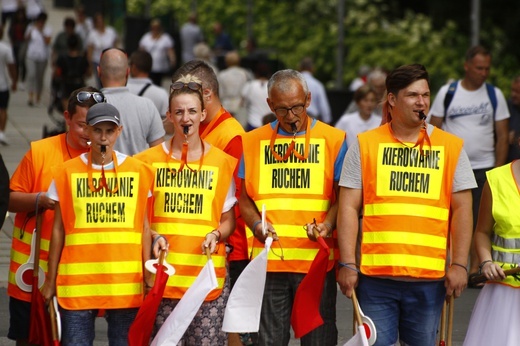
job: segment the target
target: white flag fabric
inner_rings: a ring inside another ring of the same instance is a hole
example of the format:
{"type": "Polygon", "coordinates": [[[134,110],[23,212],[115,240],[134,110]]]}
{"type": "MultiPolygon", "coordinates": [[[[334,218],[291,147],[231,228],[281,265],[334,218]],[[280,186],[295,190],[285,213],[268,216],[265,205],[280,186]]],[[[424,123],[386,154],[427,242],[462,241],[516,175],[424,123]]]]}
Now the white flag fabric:
{"type": "Polygon", "coordinates": [[[152,346],[170,346],[177,345],[187,329],[208,294],[218,286],[214,265],[211,258],[202,269],[198,276],[190,288],[186,292],[164,323],[151,343],[152,346]]]}
{"type": "Polygon", "coordinates": [[[237,280],[229,296],[225,311],[222,330],[226,332],[235,333],[258,332],[260,321],[260,316],[265,285],[267,266],[267,256],[273,240],[272,237],[267,237],[265,243],[265,249],[247,265],[237,280]]]}
{"type": "Polygon", "coordinates": [[[369,346],[369,343],[366,335],[365,332],[364,326],[358,326],[358,330],[356,334],[348,341],[342,346],[369,346]]]}

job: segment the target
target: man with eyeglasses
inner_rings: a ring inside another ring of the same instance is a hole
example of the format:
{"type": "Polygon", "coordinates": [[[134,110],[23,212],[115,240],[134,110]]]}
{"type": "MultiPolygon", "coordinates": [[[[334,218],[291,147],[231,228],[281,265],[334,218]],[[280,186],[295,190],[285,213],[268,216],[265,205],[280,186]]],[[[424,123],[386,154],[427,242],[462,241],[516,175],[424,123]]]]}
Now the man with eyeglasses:
{"type": "Polygon", "coordinates": [[[165,133],[161,117],[157,109],[151,100],[132,94],[126,85],[129,74],[128,59],[125,52],[116,48],[112,48],[104,51],[101,57],[98,71],[103,87],[102,92],[107,97],[107,102],[115,106],[121,114],[121,122],[123,130],[115,146],[115,150],[128,155],[133,155],[163,142],[165,133]]]}
{"type": "Polygon", "coordinates": [[[26,262],[31,252],[31,242],[36,222],[35,212],[37,207],[43,218],[41,234],[40,266],[46,270],[49,244],[54,213],[55,202],[48,197],[46,193],[52,179],[52,168],[89,150],[89,138],[85,130],[87,110],[92,106],[105,100],[104,95],[92,87],[86,87],[75,90],[69,97],[68,108],[64,112],[64,118],[67,125],[68,132],[32,142],[30,149],[25,155],[11,178],[10,189],[9,211],[16,214],[13,231],[11,257],[7,292],[10,297],[9,308],[11,317],[8,338],[20,342],[27,342],[29,334],[29,324],[31,293],[24,284],[20,286],[16,279],[16,273],[19,267],[26,262]]]}
{"type": "Polygon", "coordinates": [[[314,235],[315,230],[325,239],[331,249],[320,307],[324,324],[305,335],[301,339],[301,343],[307,345],[337,345],[336,310],[336,288],[334,264],[334,243],[337,208],[337,194],[342,162],[347,149],[345,133],[307,115],[312,96],[301,73],[293,70],[281,70],[272,75],[268,83],[268,95],[267,102],[276,117],[275,121],[247,133],[243,137],[244,154],[239,171],[243,186],[239,202],[242,217],[254,236],[252,253],[253,257],[261,253],[267,235],[263,232],[260,212],[262,205],[266,206],[267,229],[280,244],[274,243],[268,257],[267,274],[262,306],[258,345],[287,345],[290,338],[290,320],[295,292],[308,271],[320,247],[314,235]]]}

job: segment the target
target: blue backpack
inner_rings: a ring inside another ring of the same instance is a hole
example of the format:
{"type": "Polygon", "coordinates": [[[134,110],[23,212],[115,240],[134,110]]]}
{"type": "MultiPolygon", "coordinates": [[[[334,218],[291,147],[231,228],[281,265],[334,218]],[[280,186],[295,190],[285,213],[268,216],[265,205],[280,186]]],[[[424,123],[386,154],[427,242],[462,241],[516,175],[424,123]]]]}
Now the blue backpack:
{"type": "MultiPolygon", "coordinates": [[[[446,121],[447,110],[453,98],[459,81],[455,81],[450,84],[444,100],[444,116],[443,121],[446,121]]],[[[493,109],[493,119],[495,120],[496,111],[497,107],[497,101],[496,94],[494,86],[488,83],[485,83],[487,92],[493,109]]]]}

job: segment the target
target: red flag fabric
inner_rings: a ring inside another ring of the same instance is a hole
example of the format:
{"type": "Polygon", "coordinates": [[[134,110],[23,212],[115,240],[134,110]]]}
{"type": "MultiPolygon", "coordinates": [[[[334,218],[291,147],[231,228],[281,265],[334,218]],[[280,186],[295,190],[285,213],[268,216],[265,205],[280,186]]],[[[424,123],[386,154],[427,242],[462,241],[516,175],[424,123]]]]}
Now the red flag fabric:
{"type": "Polygon", "coordinates": [[[38,277],[33,277],[30,317],[29,343],[35,345],[50,346],[54,345],[53,341],[52,334],[50,317],[48,313],[44,298],[38,287],[38,277]]]}
{"type": "Polygon", "coordinates": [[[307,274],[301,282],[296,292],[291,317],[291,322],[296,338],[300,338],[310,332],[324,323],[319,310],[321,298],[325,280],[330,250],[328,246],[322,237],[317,237],[317,241],[321,246],[316,256],[311,265],[307,274]]]}
{"type": "Polygon", "coordinates": [[[166,272],[166,267],[159,263],[155,266],[157,270],[153,287],[150,291],[141,305],[134,321],[130,327],[128,335],[128,346],[146,346],[150,345],[150,339],[155,321],[157,311],[159,307],[169,276],[166,272]]]}

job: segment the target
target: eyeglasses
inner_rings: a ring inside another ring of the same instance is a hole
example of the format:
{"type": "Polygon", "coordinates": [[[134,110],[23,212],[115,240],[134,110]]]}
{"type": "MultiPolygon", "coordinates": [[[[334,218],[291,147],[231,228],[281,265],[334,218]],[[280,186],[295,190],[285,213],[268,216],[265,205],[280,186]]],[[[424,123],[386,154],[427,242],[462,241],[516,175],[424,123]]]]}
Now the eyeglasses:
{"type": "Polygon", "coordinates": [[[280,117],[284,117],[288,115],[289,111],[291,111],[294,115],[298,115],[302,113],[304,110],[307,97],[305,97],[305,100],[303,105],[296,105],[292,107],[286,108],[278,108],[274,110],[276,115],[280,117]]]}
{"type": "Polygon", "coordinates": [[[93,100],[97,103],[104,103],[106,102],[106,98],[103,94],[99,92],[94,92],[82,91],[77,94],[76,99],[77,97],[78,102],[82,103],[87,102],[92,96],[93,100]]]}
{"type": "Polygon", "coordinates": [[[190,82],[186,83],[182,82],[176,82],[170,85],[170,93],[174,91],[175,90],[180,90],[184,88],[188,88],[191,90],[195,91],[199,91],[202,89],[202,85],[200,83],[194,82],[190,82]]]}

